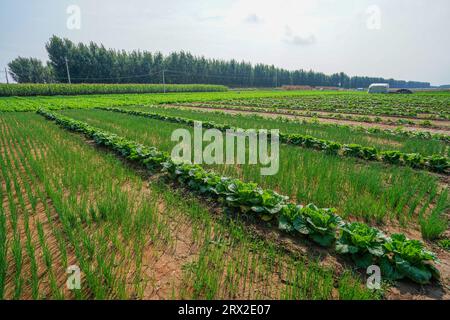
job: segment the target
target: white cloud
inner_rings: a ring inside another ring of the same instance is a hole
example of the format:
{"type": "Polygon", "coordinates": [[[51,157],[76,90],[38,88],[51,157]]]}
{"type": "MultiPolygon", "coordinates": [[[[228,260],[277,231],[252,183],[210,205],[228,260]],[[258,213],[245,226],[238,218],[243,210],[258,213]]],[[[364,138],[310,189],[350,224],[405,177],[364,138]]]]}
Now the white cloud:
{"type": "Polygon", "coordinates": [[[315,43],[316,43],[316,38],[314,34],[310,34],[304,35],[295,34],[290,27],[291,26],[286,26],[285,29],[285,35],[284,40],[286,43],[298,46],[304,46],[311,45],[315,43]]]}
{"type": "Polygon", "coordinates": [[[258,24],[263,23],[264,20],[257,15],[255,14],[249,14],[244,20],[244,22],[252,24],[258,24]]]}

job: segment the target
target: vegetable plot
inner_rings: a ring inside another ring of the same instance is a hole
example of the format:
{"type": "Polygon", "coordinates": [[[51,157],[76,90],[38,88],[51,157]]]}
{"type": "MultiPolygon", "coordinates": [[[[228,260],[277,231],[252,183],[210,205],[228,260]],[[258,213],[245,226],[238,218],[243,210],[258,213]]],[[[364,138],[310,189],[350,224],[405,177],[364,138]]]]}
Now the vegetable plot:
{"type": "Polygon", "coordinates": [[[153,171],[160,172],[168,177],[200,195],[218,200],[229,210],[239,213],[253,216],[263,221],[273,221],[277,222],[281,230],[296,235],[304,235],[323,246],[331,246],[336,242],[336,252],[344,254],[352,254],[357,262],[361,259],[366,263],[356,263],[362,267],[369,261],[387,264],[382,268],[391,272],[384,274],[385,278],[397,279],[406,277],[418,283],[428,283],[433,277],[438,279],[439,273],[432,263],[437,261],[434,254],[426,250],[421,242],[416,240],[408,240],[404,235],[382,236],[381,231],[362,224],[347,224],[331,209],[322,209],[311,204],[305,207],[293,205],[288,202],[288,197],[281,195],[272,190],[265,190],[253,183],[246,183],[239,180],[220,176],[213,172],[209,172],[197,165],[192,165],[173,161],[168,154],[107,132],[99,130],[83,122],[78,121],[39,109],[38,113],[69,130],[82,133],[91,138],[98,144],[112,149],[118,154],[131,161],[135,161],[153,171]],[[417,270],[422,272],[419,277],[417,270]]]}
{"type": "MultiPolygon", "coordinates": [[[[280,140],[285,143],[338,155],[359,158],[365,160],[384,162],[388,164],[408,166],[412,168],[426,170],[439,173],[448,174],[450,167],[450,162],[447,157],[438,155],[426,156],[416,153],[406,153],[398,151],[379,151],[375,148],[371,147],[366,147],[356,144],[341,144],[337,142],[321,139],[306,135],[296,134],[286,134],[280,133],[280,140]]],[[[179,117],[166,116],[153,113],[115,108],[98,108],[98,109],[140,116],[159,120],[185,124],[190,126],[194,125],[195,120],[179,117]]],[[[215,128],[224,131],[228,129],[238,130],[238,128],[213,122],[203,122],[203,128],[215,128]]]]}
{"type": "Polygon", "coordinates": [[[305,111],[324,111],[336,113],[371,115],[401,116],[416,117],[422,114],[426,114],[428,119],[449,119],[450,96],[448,92],[415,93],[414,95],[384,95],[374,96],[365,94],[351,93],[335,93],[331,92],[319,94],[313,92],[308,95],[283,97],[283,98],[274,97],[270,99],[262,99],[258,98],[248,99],[234,99],[230,101],[220,101],[216,103],[217,105],[228,106],[240,106],[260,108],[283,109],[305,111]]]}
{"type": "MultiPolygon", "coordinates": [[[[308,124],[313,124],[317,126],[343,128],[351,130],[355,132],[361,132],[371,134],[381,133],[387,135],[399,137],[406,137],[417,138],[427,140],[439,140],[445,142],[450,143],[450,135],[443,133],[439,133],[422,130],[404,130],[401,126],[394,129],[387,129],[379,127],[370,127],[358,126],[335,123],[318,122],[314,119],[310,120],[305,119],[301,120],[284,117],[281,117],[284,114],[280,113],[281,116],[276,120],[288,123],[293,123],[301,125],[308,124]]],[[[191,112],[212,114],[211,113],[224,115],[231,114],[226,112],[221,111],[217,108],[213,112],[196,109],[190,109],[191,112]]],[[[179,104],[175,103],[176,106],[188,108],[191,106],[197,107],[197,104],[193,103],[187,103],[179,104]]],[[[248,108],[242,107],[236,107],[232,106],[231,109],[239,111],[248,111],[248,108]]],[[[255,118],[266,119],[268,118],[255,113],[250,115],[255,118]]],[[[158,105],[159,108],[174,109],[170,106],[158,105]]],[[[341,113],[335,116],[340,120],[346,120],[345,117],[341,117],[341,113]]],[[[260,112],[265,110],[255,109],[256,110],[251,109],[250,111],[260,112]]],[[[200,106],[204,106],[206,104],[202,103],[200,106]]],[[[349,120],[358,120],[353,118],[349,120]]]]}

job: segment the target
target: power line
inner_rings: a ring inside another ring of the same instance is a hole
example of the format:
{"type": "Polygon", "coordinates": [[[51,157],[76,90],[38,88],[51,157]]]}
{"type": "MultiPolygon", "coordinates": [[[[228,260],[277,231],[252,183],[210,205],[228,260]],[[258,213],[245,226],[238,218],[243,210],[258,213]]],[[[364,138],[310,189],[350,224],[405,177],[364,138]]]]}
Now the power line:
{"type": "MultiPolygon", "coordinates": [[[[157,72],[143,74],[126,76],[105,77],[100,77],[90,78],[89,76],[83,77],[71,77],[71,80],[113,80],[120,79],[135,78],[146,77],[161,73],[163,71],[155,71],[157,72]]],[[[53,77],[54,79],[61,80],[68,79],[65,77],[53,77]]]]}
{"type": "MultiPolygon", "coordinates": [[[[201,77],[214,78],[240,78],[251,79],[251,78],[255,79],[255,76],[249,75],[245,76],[239,75],[235,75],[231,76],[227,75],[223,75],[205,74],[207,75],[201,74],[191,73],[178,71],[167,69],[165,69],[166,72],[173,73],[188,75],[193,75],[201,77]]],[[[265,80],[269,79],[269,77],[264,77],[265,80]]],[[[264,79],[262,78],[257,78],[260,79],[264,79]]]]}
{"type": "Polygon", "coordinates": [[[65,77],[52,77],[53,79],[58,80],[66,80],[70,83],[74,80],[82,80],[86,81],[93,80],[97,81],[100,80],[115,80],[126,79],[141,78],[150,77],[158,74],[162,74],[162,81],[165,86],[167,78],[167,73],[172,74],[177,74],[181,75],[194,76],[200,78],[232,79],[259,80],[270,80],[271,76],[261,77],[257,77],[251,74],[247,75],[232,75],[210,74],[203,74],[194,72],[194,73],[169,69],[164,69],[148,73],[134,75],[130,75],[107,77],[89,77],[89,75],[84,76],[72,77],[69,70],[68,65],[69,60],[65,58],[66,74],[68,75],[65,77]]]}
{"type": "MultiPolygon", "coordinates": [[[[231,75],[205,74],[191,73],[179,71],[168,69],[163,69],[155,72],[142,74],[125,76],[105,77],[92,77],[87,76],[83,77],[71,77],[71,80],[108,80],[123,79],[136,78],[147,77],[161,73],[164,73],[164,79],[166,73],[179,74],[202,77],[205,78],[229,78],[236,79],[234,78],[251,79],[262,79],[266,80],[271,78],[269,77],[257,77],[250,75],[246,76],[238,75],[229,76],[231,75]]],[[[67,77],[53,77],[54,79],[61,80],[67,79],[67,77]]]]}

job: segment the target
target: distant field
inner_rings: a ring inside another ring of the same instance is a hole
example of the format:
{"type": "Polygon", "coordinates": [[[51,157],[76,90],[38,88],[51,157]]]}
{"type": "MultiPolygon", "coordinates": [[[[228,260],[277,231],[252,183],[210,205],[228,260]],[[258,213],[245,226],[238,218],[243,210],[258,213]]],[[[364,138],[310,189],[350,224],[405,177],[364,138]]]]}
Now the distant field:
{"type": "Polygon", "coordinates": [[[146,94],[139,93],[133,94],[104,94],[57,96],[42,96],[24,97],[0,97],[0,111],[32,111],[41,108],[46,108],[51,110],[81,108],[142,105],[170,103],[189,103],[208,102],[219,107],[231,106],[246,107],[263,108],[275,110],[283,108],[291,110],[317,110],[347,112],[359,113],[375,115],[386,114],[402,116],[407,114],[413,116],[423,112],[437,117],[448,118],[450,111],[450,94],[446,93],[425,92],[412,95],[370,95],[364,92],[345,91],[341,92],[329,91],[276,91],[272,90],[240,91],[233,90],[225,92],[183,92],[162,94],[158,93],[146,94]]]}
{"type": "MultiPolygon", "coordinates": [[[[337,94],[331,92],[327,93],[302,91],[289,91],[291,92],[269,90],[257,91],[250,91],[205,92],[192,93],[188,92],[163,94],[159,93],[145,94],[118,94],[96,95],[56,96],[11,97],[0,97],[0,111],[34,111],[40,108],[46,108],[51,110],[62,109],[68,109],[89,108],[102,106],[104,107],[117,106],[146,105],[168,103],[174,103],[206,101],[225,100],[247,98],[280,97],[291,96],[318,95],[337,94]]],[[[353,95],[358,93],[349,93],[353,95]]]]}
{"type": "Polygon", "coordinates": [[[229,107],[250,107],[258,109],[279,110],[310,111],[320,111],[333,113],[390,116],[394,116],[415,117],[420,116],[425,119],[448,119],[450,116],[450,95],[446,94],[434,94],[430,93],[424,94],[406,95],[380,94],[370,95],[365,93],[357,94],[353,93],[341,94],[329,94],[325,95],[320,93],[313,95],[275,97],[271,99],[264,98],[244,99],[236,99],[225,101],[213,101],[210,106],[229,107]]]}

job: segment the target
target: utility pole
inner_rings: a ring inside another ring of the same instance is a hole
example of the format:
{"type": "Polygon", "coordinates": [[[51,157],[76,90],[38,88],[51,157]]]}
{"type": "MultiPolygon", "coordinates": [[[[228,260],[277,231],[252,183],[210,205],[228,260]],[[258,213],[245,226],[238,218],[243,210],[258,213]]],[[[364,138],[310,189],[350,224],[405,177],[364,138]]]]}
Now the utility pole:
{"type": "Polygon", "coordinates": [[[163,68],[162,73],[163,87],[163,92],[166,93],[165,78],[165,71],[163,68]]]}
{"type": "Polygon", "coordinates": [[[275,88],[279,87],[278,86],[278,69],[276,69],[275,78],[275,88]]]}
{"type": "Polygon", "coordinates": [[[6,67],[5,68],[5,72],[6,80],[7,84],[9,84],[8,73],[6,67]]]}
{"type": "Polygon", "coordinates": [[[69,73],[68,60],[66,56],[65,58],[66,70],[68,79],[68,83],[71,84],[70,71],[69,73]]]}

